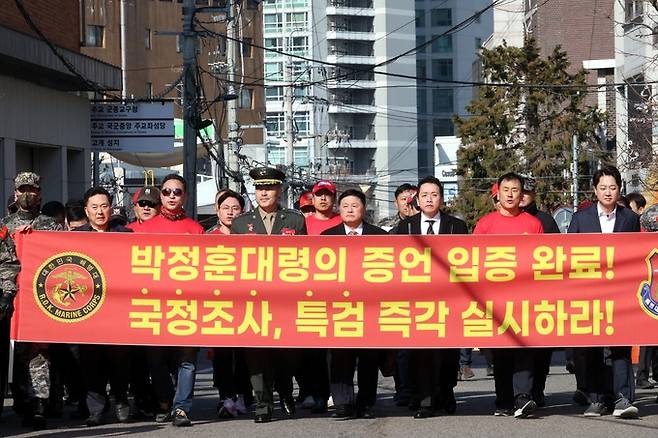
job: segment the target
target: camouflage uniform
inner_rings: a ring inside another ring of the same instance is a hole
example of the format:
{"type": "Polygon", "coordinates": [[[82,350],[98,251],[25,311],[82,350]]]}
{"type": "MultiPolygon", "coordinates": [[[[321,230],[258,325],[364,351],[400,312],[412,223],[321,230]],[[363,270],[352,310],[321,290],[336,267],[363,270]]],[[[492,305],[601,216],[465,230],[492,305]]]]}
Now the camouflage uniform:
{"type": "MultiPolygon", "coordinates": [[[[17,410],[22,410],[26,407],[31,407],[25,403],[34,405],[34,401],[45,405],[50,397],[51,379],[51,367],[49,349],[49,345],[42,343],[16,343],[15,348],[15,362],[14,397],[17,410]]],[[[0,228],[5,225],[13,237],[18,228],[29,224],[33,230],[48,231],[62,231],[63,227],[52,218],[38,213],[38,211],[27,211],[20,209],[16,212],[0,220],[0,228]]],[[[30,172],[24,172],[17,175],[15,179],[15,187],[31,186],[40,189],[39,176],[30,172]]]]}
{"type": "Polygon", "coordinates": [[[16,253],[14,243],[7,228],[0,225],[0,297],[2,309],[0,312],[0,416],[2,413],[7,384],[9,352],[9,332],[12,304],[16,291],[16,281],[20,266],[16,253]]]}

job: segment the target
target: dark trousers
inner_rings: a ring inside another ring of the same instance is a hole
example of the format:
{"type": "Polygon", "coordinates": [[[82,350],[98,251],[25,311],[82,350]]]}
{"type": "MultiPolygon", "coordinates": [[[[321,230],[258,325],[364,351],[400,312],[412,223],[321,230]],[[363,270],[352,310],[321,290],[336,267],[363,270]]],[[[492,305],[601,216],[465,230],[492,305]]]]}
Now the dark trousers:
{"type": "Polygon", "coordinates": [[[498,408],[509,409],[513,408],[516,397],[523,396],[530,398],[533,385],[534,357],[534,352],[528,348],[501,348],[493,350],[494,377],[496,397],[496,405],[498,408]]]}
{"type": "Polygon", "coordinates": [[[634,381],[631,360],[631,347],[585,347],[574,349],[574,360],[576,367],[576,375],[578,383],[578,388],[589,394],[591,401],[605,402],[610,399],[617,399],[620,395],[632,401],[634,400],[634,381]]]}
{"type": "Polygon", "coordinates": [[[648,380],[651,372],[654,380],[658,379],[658,347],[654,346],[641,346],[640,349],[639,361],[636,374],[636,380],[648,380]]]}
{"type": "Polygon", "coordinates": [[[80,359],[87,391],[105,396],[107,383],[110,382],[111,393],[117,401],[123,402],[127,402],[127,392],[130,375],[130,362],[129,347],[123,346],[101,345],[87,345],[79,345],[80,359]]]}
{"type": "Polygon", "coordinates": [[[140,346],[129,346],[130,364],[130,377],[129,381],[130,391],[134,398],[136,407],[146,412],[152,412],[153,406],[154,391],[150,381],[150,370],[146,351],[148,347],[140,346]]]}
{"type": "Polygon", "coordinates": [[[396,398],[400,400],[410,399],[413,392],[412,385],[413,387],[413,378],[411,374],[410,362],[411,350],[396,350],[396,354],[394,378],[396,398]]]}
{"type": "Polygon", "coordinates": [[[9,337],[10,319],[0,320],[0,417],[2,414],[4,401],[7,391],[9,360],[9,352],[10,348],[9,337]]]}
{"type": "Polygon", "coordinates": [[[420,406],[437,408],[447,403],[454,401],[454,394],[453,389],[457,383],[457,374],[459,367],[460,349],[418,349],[410,351],[410,368],[413,372],[414,399],[420,402],[420,406]]]}
{"type": "Polygon", "coordinates": [[[293,349],[263,348],[245,348],[244,352],[251,383],[256,401],[256,415],[262,415],[271,414],[273,407],[273,394],[275,387],[281,398],[292,398],[293,390],[292,377],[299,364],[300,351],[293,349]]]}
{"type": "Polygon", "coordinates": [[[330,372],[331,390],[335,405],[354,405],[358,408],[362,408],[374,406],[376,399],[378,379],[378,363],[381,351],[374,349],[331,349],[330,372]],[[356,367],[357,373],[358,395],[354,398],[354,371],[356,367]]]}
{"type": "Polygon", "coordinates": [[[213,348],[213,384],[218,390],[220,400],[236,397],[238,395],[243,395],[247,406],[250,404],[252,391],[249,374],[244,353],[244,348],[213,348]]]}
{"type": "Polygon", "coordinates": [[[301,360],[296,375],[299,386],[300,395],[304,398],[311,395],[315,400],[322,400],[327,401],[329,397],[329,367],[327,355],[328,349],[309,348],[305,349],[301,352],[301,360]]]}
{"type": "Polygon", "coordinates": [[[532,395],[541,395],[544,393],[547,377],[550,372],[550,368],[553,350],[552,348],[535,348],[533,351],[535,356],[534,359],[534,371],[533,378],[532,395]]]}
{"type": "Polygon", "coordinates": [[[175,392],[175,386],[172,376],[177,376],[179,363],[186,362],[196,364],[197,348],[185,347],[146,347],[146,354],[148,361],[152,384],[157,400],[160,405],[166,405],[169,409],[172,405],[175,392]]]}

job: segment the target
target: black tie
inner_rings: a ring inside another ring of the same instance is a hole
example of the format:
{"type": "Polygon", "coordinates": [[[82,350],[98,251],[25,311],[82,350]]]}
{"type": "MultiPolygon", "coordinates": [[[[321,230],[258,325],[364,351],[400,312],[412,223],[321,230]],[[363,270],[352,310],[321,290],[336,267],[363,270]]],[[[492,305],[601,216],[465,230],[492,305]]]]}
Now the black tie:
{"type": "Polygon", "coordinates": [[[434,235],[435,233],[433,229],[433,225],[435,222],[435,220],[428,220],[426,221],[428,224],[427,235],[434,235]]]}

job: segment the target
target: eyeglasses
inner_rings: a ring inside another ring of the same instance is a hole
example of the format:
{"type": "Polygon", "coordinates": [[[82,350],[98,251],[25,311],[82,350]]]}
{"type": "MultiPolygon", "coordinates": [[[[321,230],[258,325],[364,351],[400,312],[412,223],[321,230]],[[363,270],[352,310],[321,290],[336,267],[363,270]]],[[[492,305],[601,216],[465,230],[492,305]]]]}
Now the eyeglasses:
{"type": "Polygon", "coordinates": [[[168,188],[164,188],[161,191],[162,195],[166,196],[164,197],[169,197],[172,193],[175,197],[179,197],[182,196],[184,192],[182,189],[178,188],[172,189],[168,188]]]}
{"type": "Polygon", "coordinates": [[[143,200],[138,202],[138,206],[143,208],[146,207],[155,208],[157,204],[154,203],[149,201],[143,200]]]}

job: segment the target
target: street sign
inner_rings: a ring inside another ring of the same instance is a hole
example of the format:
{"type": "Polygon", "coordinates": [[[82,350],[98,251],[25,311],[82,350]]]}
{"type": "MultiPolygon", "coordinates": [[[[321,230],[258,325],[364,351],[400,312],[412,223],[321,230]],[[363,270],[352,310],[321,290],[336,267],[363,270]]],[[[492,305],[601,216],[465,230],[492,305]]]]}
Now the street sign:
{"type": "Polygon", "coordinates": [[[92,102],[91,107],[91,149],[95,152],[130,152],[134,153],[155,152],[163,153],[173,151],[174,145],[173,102],[137,102],[131,103],[109,102],[92,102]]]}

